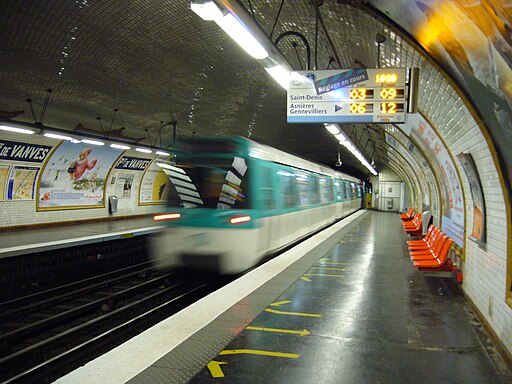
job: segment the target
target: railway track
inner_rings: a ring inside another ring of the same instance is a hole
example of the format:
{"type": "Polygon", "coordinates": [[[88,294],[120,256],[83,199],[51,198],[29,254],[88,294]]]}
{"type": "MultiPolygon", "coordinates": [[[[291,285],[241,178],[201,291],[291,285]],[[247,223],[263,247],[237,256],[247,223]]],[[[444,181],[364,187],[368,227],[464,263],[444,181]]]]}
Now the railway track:
{"type": "Polygon", "coordinates": [[[148,262],[133,266],[0,304],[0,383],[11,383],[50,382],[112,348],[183,308],[219,287],[223,282],[201,274],[190,275],[183,272],[162,273],[151,268],[148,262]]]}

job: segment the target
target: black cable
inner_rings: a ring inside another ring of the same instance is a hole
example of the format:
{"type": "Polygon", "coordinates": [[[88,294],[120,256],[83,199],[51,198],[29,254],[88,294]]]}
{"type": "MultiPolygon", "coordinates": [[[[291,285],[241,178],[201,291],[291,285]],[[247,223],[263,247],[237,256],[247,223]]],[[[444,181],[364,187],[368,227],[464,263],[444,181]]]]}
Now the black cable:
{"type": "Polygon", "coordinates": [[[283,33],[277,37],[274,43],[277,46],[280,40],[285,37],[290,36],[295,36],[300,38],[303,42],[306,48],[307,64],[307,68],[305,69],[310,70],[311,68],[311,57],[310,46],[307,40],[301,33],[293,31],[288,31],[283,33]]]}
{"type": "Polygon", "coordinates": [[[44,117],[49,101],[51,95],[52,89],[51,90],[50,88],[45,91],[47,92],[43,107],[40,117],[39,122],[42,123],[44,117]]]}
{"type": "Polygon", "coordinates": [[[317,70],[318,68],[318,18],[318,5],[315,9],[316,16],[315,19],[315,53],[314,51],[315,59],[315,65],[314,70],[317,70]]]}
{"type": "Polygon", "coordinates": [[[302,63],[297,47],[298,46],[296,42],[293,42],[292,45],[294,48],[296,53],[297,59],[299,63],[301,70],[303,70],[304,69],[302,63]]]}
{"type": "Polygon", "coordinates": [[[29,104],[29,109],[30,107],[31,114],[34,120],[34,123],[37,123],[37,120],[35,112],[33,107],[32,100],[29,98],[28,97],[25,101],[29,104]]]}
{"type": "Polygon", "coordinates": [[[110,134],[110,133],[112,129],[113,123],[116,115],[119,110],[116,108],[115,110],[114,108],[114,113],[111,121],[108,133],[110,134]]]}
{"type": "Polygon", "coordinates": [[[255,19],[254,9],[253,8],[251,2],[251,0],[248,0],[248,2],[249,8],[252,14],[253,19],[255,19]]]}
{"type": "Polygon", "coordinates": [[[282,1],[279,8],[278,13],[275,20],[274,24],[269,37],[271,39],[276,26],[278,20],[282,9],[284,4],[285,0],[282,0],[282,1]]]}

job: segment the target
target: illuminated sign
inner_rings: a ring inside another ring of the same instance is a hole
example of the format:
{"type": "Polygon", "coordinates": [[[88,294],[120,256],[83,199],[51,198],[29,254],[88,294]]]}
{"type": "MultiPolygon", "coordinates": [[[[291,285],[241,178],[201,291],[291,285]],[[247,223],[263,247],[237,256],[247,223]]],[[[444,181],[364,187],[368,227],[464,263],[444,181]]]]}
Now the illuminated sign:
{"type": "Polygon", "coordinates": [[[346,69],[291,72],[287,98],[287,119],[289,123],[404,123],[406,110],[407,87],[406,82],[406,68],[391,68],[371,69],[364,68],[360,69],[346,69]]]}

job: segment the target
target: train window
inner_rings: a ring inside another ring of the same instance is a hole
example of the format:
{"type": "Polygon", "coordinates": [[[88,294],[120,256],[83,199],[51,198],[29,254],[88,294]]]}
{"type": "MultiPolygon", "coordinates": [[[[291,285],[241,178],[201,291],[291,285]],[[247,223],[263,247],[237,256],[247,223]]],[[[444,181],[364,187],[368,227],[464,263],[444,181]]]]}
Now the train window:
{"type": "Polygon", "coordinates": [[[352,199],[352,192],[350,183],[346,182],[348,183],[345,183],[345,187],[346,197],[348,199],[352,199]]]}
{"type": "Polygon", "coordinates": [[[168,206],[180,206],[185,208],[244,209],[250,208],[247,193],[248,189],[248,174],[244,158],[207,158],[203,157],[188,159],[180,158],[178,166],[168,166],[164,169],[176,191],[168,201],[168,206]]]}
{"type": "Polygon", "coordinates": [[[281,197],[282,204],[283,208],[291,208],[297,206],[295,178],[294,179],[293,174],[286,171],[278,171],[277,173],[279,177],[279,185],[280,189],[279,190],[281,197]]]}
{"type": "Polygon", "coordinates": [[[262,167],[261,170],[261,184],[262,206],[263,209],[271,209],[275,208],[273,196],[272,177],[272,168],[262,167]]]}
{"type": "Polygon", "coordinates": [[[334,183],[336,198],[337,201],[341,201],[343,199],[342,194],[342,186],[340,182],[341,181],[335,181],[334,183]]]}
{"type": "Polygon", "coordinates": [[[332,196],[332,192],[331,179],[321,178],[319,179],[320,203],[326,203],[332,201],[333,197],[332,196]]]}
{"type": "Polygon", "coordinates": [[[311,177],[311,181],[310,198],[311,204],[317,204],[320,202],[319,189],[319,182],[317,177],[311,177]]]}
{"type": "Polygon", "coordinates": [[[304,174],[295,174],[295,177],[297,188],[299,200],[299,205],[304,207],[309,205],[310,203],[309,188],[309,183],[308,176],[304,174]]]}

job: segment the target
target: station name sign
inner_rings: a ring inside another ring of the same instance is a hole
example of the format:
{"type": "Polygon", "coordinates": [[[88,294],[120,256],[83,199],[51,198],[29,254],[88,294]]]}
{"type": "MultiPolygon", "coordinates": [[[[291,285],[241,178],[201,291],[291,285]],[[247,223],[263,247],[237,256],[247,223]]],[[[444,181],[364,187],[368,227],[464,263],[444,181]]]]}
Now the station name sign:
{"type": "Polygon", "coordinates": [[[406,81],[407,68],[384,68],[378,69],[361,68],[357,69],[346,69],[291,72],[287,98],[287,123],[404,123],[405,118],[407,90],[406,81]]]}

